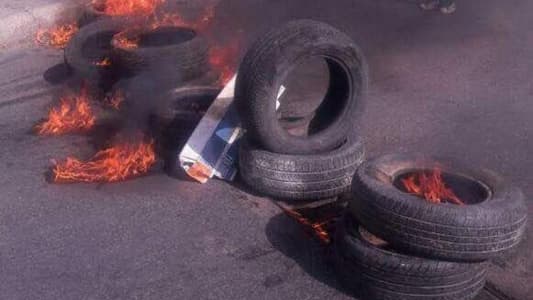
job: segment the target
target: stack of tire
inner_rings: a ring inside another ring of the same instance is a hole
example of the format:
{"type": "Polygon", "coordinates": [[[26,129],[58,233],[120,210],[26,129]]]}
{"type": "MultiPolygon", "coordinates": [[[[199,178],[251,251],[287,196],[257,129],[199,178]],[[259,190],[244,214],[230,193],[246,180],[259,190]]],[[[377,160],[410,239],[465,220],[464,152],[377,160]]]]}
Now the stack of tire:
{"type": "MultiPolygon", "coordinates": [[[[159,154],[164,157],[166,171],[173,176],[176,172],[175,157],[184,140],[190,135],[205,112],[220,90],[217,83],[217,75],[210,71],[208,42],[201,33],[191,28],[173,26],[151,27],[146,17],[132,16],[109,16],[94,8],[94,4],[90,3],[79,20],[80,29],[69,42],[64,53],[65,62],[74,73],[76,80],[82,79],[89,87],[95,99],[105,99],[120,92],[125,98],[118,111],[109,108],[107,116],[125,128],[135,126],[148,127],[157,140],[159,154]],[[123,47],[114,39],[118,33],[128,33],[132,31],[138,43],[132,48],[123,47]],[[106,60],[107,64],[97,63],[106,60]]],[[[103,109],[109,107],[102,104],[103,109]]]]}
{"type": "Polygon", "coordinates": [[[435,159],[422,160],[408,155],[386,155],[363,163],[354,175],[352,194],[348,211],[338,226],[335,239],[335,247],[337,272],[345,286],[364,299],[412,300],[417,299],[453,300],[472,299],[483,289],[489,260],[499,257],[515,248],[523,236],[526,224],[527,212],[523,194],[519,189],[507,184],[494,172],[447,161],[445,165],[452,171],[470,180],[475,180],[484,191],[481,202],[464,205],[444,204],[434,204],[402,191],[394,186],[394,178],[408,170],[434,165],[435,159]],[[381,243],[375,243],[376,236],[381,243]]]}
{"type": "Polygon", "coordinates": [[[246,132],[241,144],[239,155],[239,167],[242,180],[255,191],[281,200],[313,201],[318,199],[334,197],[349,192],[353,175],[364,158],[364,150],[362,140],[354,132],[355,122],[363,107],[363,99],[366,92],[368,79],[366,62],[358,46],[345,34],[326,24],[309,20],[300,20],[290,22],[280,28],[271,31],[254,43],[245,56],[239,68],[235,92],[235,104],[246,132]],[[322,57],[327,63],[330,75],[329,89],[311,121],[310,129],[307,136],[294,136],[282,127],[276,115],[276,99],[281,86],[291,69],[308,58],[322,57]]]}

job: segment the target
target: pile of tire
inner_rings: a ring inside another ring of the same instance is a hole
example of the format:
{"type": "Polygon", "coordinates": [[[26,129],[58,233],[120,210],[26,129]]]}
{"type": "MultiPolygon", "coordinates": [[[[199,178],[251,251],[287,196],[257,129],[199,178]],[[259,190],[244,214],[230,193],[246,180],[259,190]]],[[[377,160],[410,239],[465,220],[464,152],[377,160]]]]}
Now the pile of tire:
{"type": "Polygon", "coordinates": [[[375,300],[472,300],[484,286],[489,260],[503,255],[515,248],[522,238],[525,229],[527,212],[521,190],[507,184],[493,172],[482,169],[465,167],[460,164],[405,155],[391,155],[365,161],[363,143],[355,131],[354,123],[361,111],[368,80],[367,67],[362,53],[349,37],[328,25],[316,21],[298,20],[271,31],[253,44],[241,63],[235,88],[235,102],[245,133],[239,152],[239,167],[241,180],[254,191],[280,200],[313,201],[351,193],[347,211],[337,224],[333,244],[336,269],[342,283],[360,299],[375,300]],[[277,98],[283,81],[295,65],[310,57],[321,57],[327,62],[330,77],[329,88],[313,119],[307,136],[294,136],[281,125],[277,117],[277,98]],[[432,203],[401,190],[395,183],[399,175],[418,169],[430,169],[437,165],[446,166],[446,171],[476,183],[473,192],[481,200],[463,205],[432,203]]]}
{"type": "Polygon", "coordinates": [[[357,170],[352,183],[352,196],[348,211],[338,225],[334,241],[337,272],[345,286],[363,299],[403,299],[407,300],[422,299],[473,299],[484,287],[488,261],[508,253],[518,245],[525,231],[527,212],[523,194],[519,189],[508,184],[493,172],[483,169],[469,167],[453,162],[403,155],[386,155],[363,163],[357,170]],[[418,197],[404,192],[394,186],[395,178],[406,171],[435,165],[435,161],[461,176],[475,180],[484,190],[481,202],[464,205],[428,202],[418,197]]]}
{"type": "Polygon", "coordinates": [[[165,159],[165,168],[170,175],[176,174],[175,158],[179,149],[195,128],[207,108],[219,92],[216,74],[210,70],[208,44],[202,33],[189,27],[171,26],[151,27],[148,17],[134,16],[109,16],[94,7],[94,2],[87,5],[79,20],[80,29],[69,42],[64,53],[65,64],[72,70],[76,81],[82,80],[89,89],[94,99],[101,100],[102,109],[108,109],[110,118],[122,128],[137,127],[150,130],[150,134],[156,138],[157,152],[165,159]],[[122,46],[117,40],[118,34],[133,36],[137,44],[130,48],[122,46]],[[119,108],[110,106],[106,101],[117,95],[124,96],[119,108]]]}
{"type": "Polygon", "coordinates": [[[360,49],[347,35],[324,23],[308,20],[291,21],[283,26],[269,32],[254,43],[244,57],[239,69],[236,84],[234,100],[244,129],[246,133],[241,143],[239,155],[239,168],[242,180],[252,189],[262,194],[284,200],[310,201],[337,196],[349,192],[353,175],[364,158],[364,149],[362,140],[355,132],[355,122],[362,110],[368,79],[366,62],[360,49]],[[282,127],[276,115],[276,100],[283,81],[296,65],[307,59],[316,57],[324,59],[328,66],[330,81],[328,91],[311,121],[312,127],[307,136],[295,136],[282,127]]]}

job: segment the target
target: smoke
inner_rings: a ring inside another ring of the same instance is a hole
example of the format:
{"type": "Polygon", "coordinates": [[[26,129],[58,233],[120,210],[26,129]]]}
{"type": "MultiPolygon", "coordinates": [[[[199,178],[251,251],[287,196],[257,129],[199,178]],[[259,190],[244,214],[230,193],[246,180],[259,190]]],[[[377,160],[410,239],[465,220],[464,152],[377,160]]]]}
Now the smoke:
{"type": "Polygon", "coordinates": [[[127,132],[143,131],[144,132],[148,131],[151,119],[165,114],[165,110],[170,110],[170,105],[172,101],[170,91],[172,86],[178,85],[180,76],[168,68],[154,66],[154,67],[134,77],[125,79],[118,82],[114,88],[122,91],[125,97],[124,104],[120,109],[120,113],[124,121],[122,131],[127,132]],[[176,80],[168,79],[172,78],[176,80]]]}

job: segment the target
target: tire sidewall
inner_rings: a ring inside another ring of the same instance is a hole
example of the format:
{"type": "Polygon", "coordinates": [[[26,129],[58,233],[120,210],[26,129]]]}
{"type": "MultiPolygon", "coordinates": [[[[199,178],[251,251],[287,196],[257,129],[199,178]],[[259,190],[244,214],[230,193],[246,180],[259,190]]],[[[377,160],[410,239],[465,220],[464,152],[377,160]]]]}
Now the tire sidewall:
{"type": "Polygon", "coordinates": [[[367,67],[362,53],[350,38],[328,25],[320,24],[320,30],[314,29],[317,22],[305,21],[298,21],[293,23],[289,23],[286,27],[272,33],[256,43],[246,55],[239,71],[236,90],[236,103],[243,120],[243,125],[249,132],[255,142],[263,146],[269,151],[288,154],[307,154],[326,151],[341,144],[348,132],[353,129],[353,120],[358,117],[363,107],[362,99],[366,93],[367,85],[367,67]],[[276,100],[280,87],[287,76],[294,67],[311,57],[324,57],[336,62],[344,69],[349,90],[345,106],[336,119],[326,128],[315,134],[305,137],[291,136],[281,125],[276,116],[276,100]],[[262,75],[260,79],[255,78],[254,72],[260,70],[262,75]]]}
{"type": "Polygon", "coordinates": [[[203,36],[197,31],[190,28],[185,29],[194,31],[195,36],[191,39],[178,44],[153,47],[141,47],[129,49],[116,47],[116,51],[118,59],[125,68],[129,69],[132,74],[139,74],[143,72],[160,73],[167,74],[160,77],[165,81],[169,81],[170,85],[175,85],[177,81],[181,82],[198,78],[208,72],[208,47],[207,42],[203,36]]]}

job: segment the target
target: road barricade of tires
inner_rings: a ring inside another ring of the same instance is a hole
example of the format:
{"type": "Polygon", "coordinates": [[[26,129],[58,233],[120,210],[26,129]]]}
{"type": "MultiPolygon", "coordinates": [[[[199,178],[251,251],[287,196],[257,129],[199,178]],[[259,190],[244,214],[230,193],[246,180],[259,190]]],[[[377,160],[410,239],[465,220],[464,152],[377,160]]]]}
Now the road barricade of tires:
{"type": "MultiPolygon", "coordinates": [[[[239,168],[242,181],[253,190],[276,199],[300,202],[311,202],[330,197],[349,194],[348,206],[336,227],[333,244],[337,272],[342,283],[362,299],[391,300],[449,299],[460,300],[473,299],[484,286],[489,260],[507,254],[518,245],[524,235],[527,213],[522,192],[506,183],[493,172],[478,168],[468,168],[456,163],[406,155],[388,155],[365,161],[363,143],[355,131],[355,121],[363,106],[367,83],[367,67],[361,51],[347,36],[327,24],[305,20],[292,22],[268,33],[254,44],[245,56],[238,73],[235,92],[235,103],[245,134],[239,152],[239,168]],[[326,60],[330,74],[329,89],[309,125],[309,132],[304,136],[294,136],[281,125],[277,117],[276,96],[283,81],[295,63],[306,57],[318,56],[326,60]],[[431,180],[441,180],[436,187],[444,196],[419,190],[431,180]],[[400,185],[410,180],[414,186],[414,191],[400,185]]],[[[304,224],[300,215],[294,214],[304,224]]]]}

